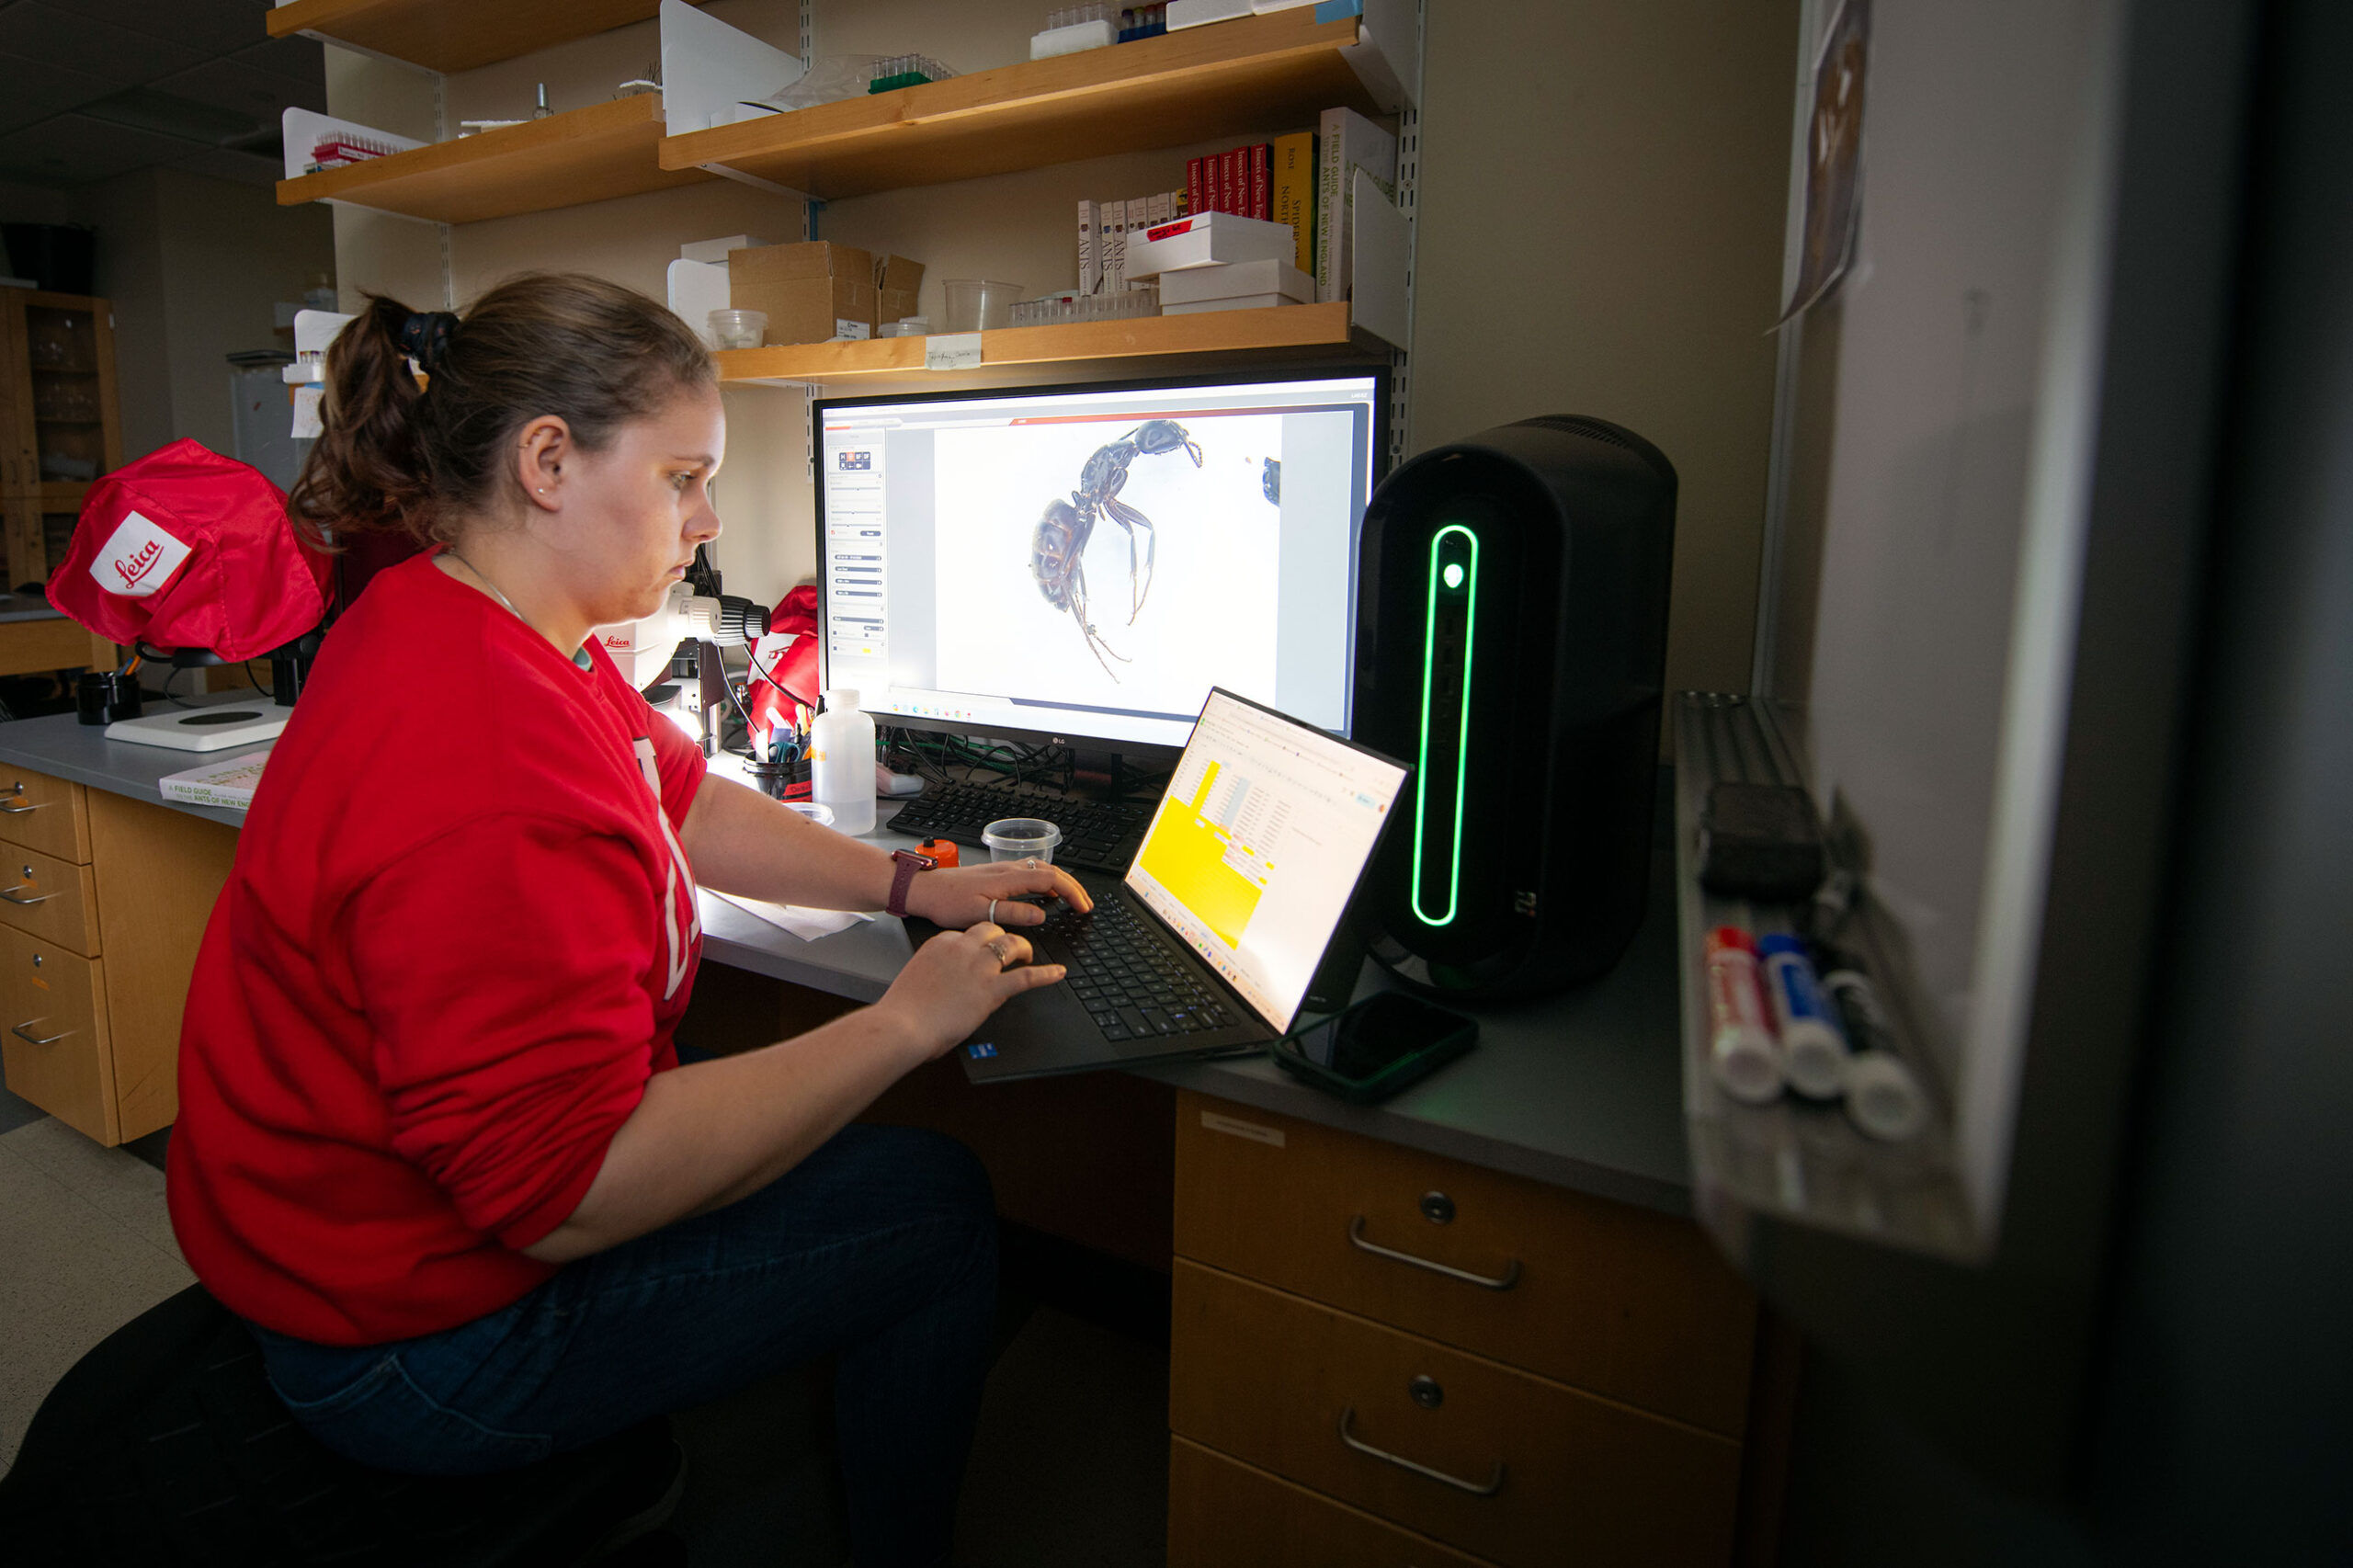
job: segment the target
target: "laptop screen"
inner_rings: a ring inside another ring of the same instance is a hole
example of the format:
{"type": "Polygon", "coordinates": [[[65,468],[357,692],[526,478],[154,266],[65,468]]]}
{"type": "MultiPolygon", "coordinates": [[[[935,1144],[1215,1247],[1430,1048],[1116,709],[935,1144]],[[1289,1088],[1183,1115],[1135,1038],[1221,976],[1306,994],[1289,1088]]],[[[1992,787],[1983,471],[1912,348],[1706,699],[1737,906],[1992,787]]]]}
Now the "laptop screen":
{"type": "Polygon", "coordinates": [[[1126,885],[1222,976],[1277,1031],[1288,1031],[1341,922],[1406,775],[1403,767],[1221,690],[1211,691],[1126,880],[1126,885]]]}

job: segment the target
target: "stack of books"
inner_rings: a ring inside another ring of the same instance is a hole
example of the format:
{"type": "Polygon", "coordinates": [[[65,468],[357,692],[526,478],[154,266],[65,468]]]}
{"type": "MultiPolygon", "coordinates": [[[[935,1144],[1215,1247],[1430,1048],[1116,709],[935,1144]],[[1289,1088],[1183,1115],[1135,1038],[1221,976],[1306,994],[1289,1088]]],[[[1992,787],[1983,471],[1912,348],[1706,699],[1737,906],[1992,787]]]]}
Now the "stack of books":
{"type": "Polygon", "coordinates": [[[1350,299],[1352,285],[1348,235],[1354,170],[1364,169],[1382,193],[1393,200],[1397,147],[1393,136],[1352,109],[1336,108],[1322,114],[1318,128],[1188,160],[1187,206],[1192,214],[1217,214],[1286,226],[1291,234],[1289,256],[1256,256],[1230,262],[1180,263],[1162,278],[1164,313],[1350,299]]]}
{"type": "Polygon", "coordinates": [[[1131,288],[1126,265],[1126,249],[1130,234],[1140,237],[1150,227],[1165,224],[1188,213],[1185,193],[1172,191],[1122,200],[1078,201],[1078,293],[1083,296],[1118,294],[1131,288]]]}

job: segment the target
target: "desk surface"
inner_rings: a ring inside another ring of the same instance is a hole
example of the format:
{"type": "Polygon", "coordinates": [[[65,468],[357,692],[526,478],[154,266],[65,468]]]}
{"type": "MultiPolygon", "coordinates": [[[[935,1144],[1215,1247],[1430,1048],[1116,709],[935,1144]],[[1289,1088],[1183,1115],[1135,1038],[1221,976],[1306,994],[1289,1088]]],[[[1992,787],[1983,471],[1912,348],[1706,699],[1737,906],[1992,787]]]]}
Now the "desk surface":
{"type": "MultiPolygon", "coordinates": [[[[1381,1107],[1351,1106],[1298,1083],[1261,1057],[1136,1070],[1164,1083],[1603,1197],[1677,1213],[1689,1212],[1688,1163],[1683,1119],[1671,855],[1656,860],[1646,917],[1629,954],[1611,974],[1593,985],[1525,1005],[1479,1008],[1481,1045],[1467,1056],[1381,1107]]],[[[912,951],[902,924],[884,915],[813,942],[791,937],[728,902],[705,895],[700,905],[708,957],[733,966],[863,1002],[880,997],[912,951]]],[[[101,731],[63,715],[0,725],[0,760],[161,804],[157,779],[239,752],[195,754],[105,741],[101,731]]],[[[244,812],[174,804],[192,815],[241,826],[244,812]]],[[[887,846],[910,843],[884,825],[871,839],[887,846]]],[[[1369,964],[1359,991],[1386,983],[1386,975],[1369,964]]]]}

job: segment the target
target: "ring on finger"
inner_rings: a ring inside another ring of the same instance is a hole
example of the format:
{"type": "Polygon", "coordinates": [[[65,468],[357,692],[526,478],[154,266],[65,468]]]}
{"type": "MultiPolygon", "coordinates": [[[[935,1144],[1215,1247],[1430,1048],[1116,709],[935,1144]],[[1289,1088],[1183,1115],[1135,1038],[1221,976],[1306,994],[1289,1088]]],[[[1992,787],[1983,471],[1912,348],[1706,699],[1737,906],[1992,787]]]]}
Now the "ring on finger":
{"type": "Polygon", "coordinates": [[[1030,858],[1025,861],[1025,865],[1028,869],[1034,870],[1038,868],[1039,863],[1036,858],[1030,858]]]}
{"type": "Polygon", "coordinates": [[[1001,972],[1006,966],[1009,960],[1009,941],[1001,936],[984,944],[988,950],[996,958],[1001,972]]]}
{"type": "Polygon", "coordinates": [[[995,914],[998,900],[993,898],[989,903],[987,914],[985,917],[986,923],[995,923],[995,914]]]}

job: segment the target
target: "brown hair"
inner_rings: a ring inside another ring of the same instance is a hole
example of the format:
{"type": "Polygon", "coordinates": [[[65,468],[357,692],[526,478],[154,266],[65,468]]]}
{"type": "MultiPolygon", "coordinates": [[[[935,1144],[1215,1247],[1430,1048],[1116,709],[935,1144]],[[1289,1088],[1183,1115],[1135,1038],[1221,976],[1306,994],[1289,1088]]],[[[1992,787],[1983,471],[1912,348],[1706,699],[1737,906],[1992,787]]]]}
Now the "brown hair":
{"type": "Polygon", "coordinates": [[[621,425],[661,410],[679,391],[717,384],[709,353],[683,321],[650,299],[614,283],[585,275],[536,273],[510,278],[482,297],[463,317],[416,312],[396,300],[369,294],[365,310],[342,331],[327,352],[322,433],[289,496],[297,527],[314,537],[402,528],[423,542],[450,541],[455,517],[487,503],[502,483],[514,435],[535,417],[559,415],[584,449],[601,450],[621,425]],[[413,355],[426,376],[422,390],[408,366],[413,355]]]}

